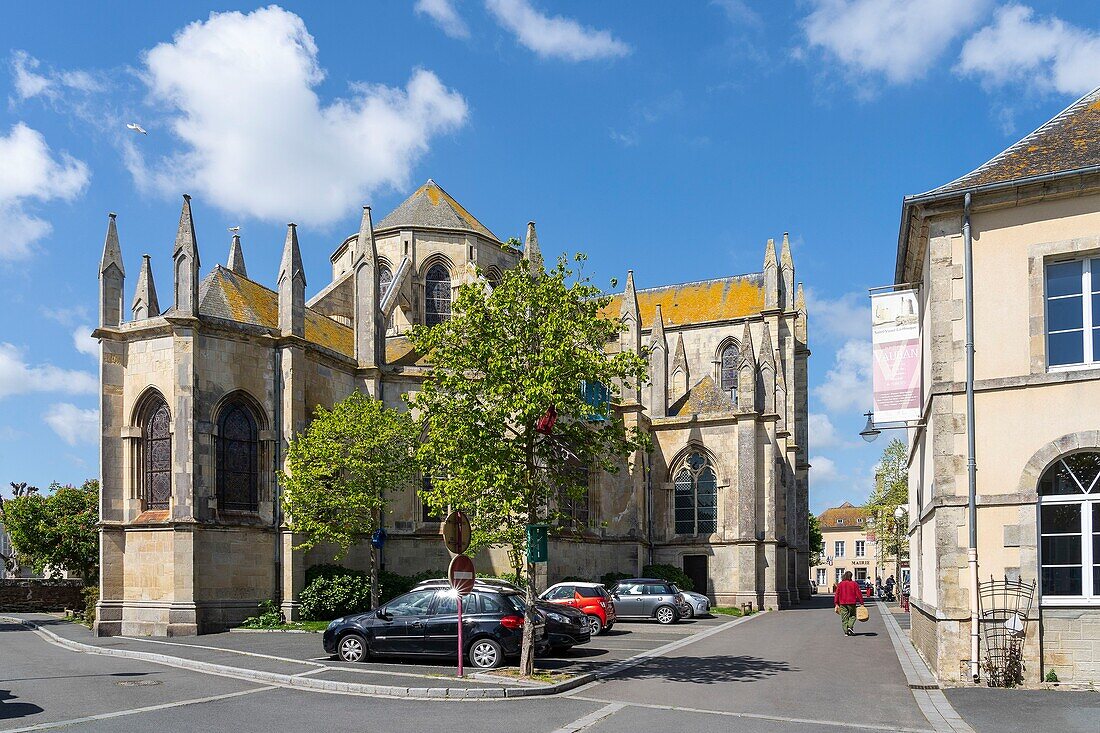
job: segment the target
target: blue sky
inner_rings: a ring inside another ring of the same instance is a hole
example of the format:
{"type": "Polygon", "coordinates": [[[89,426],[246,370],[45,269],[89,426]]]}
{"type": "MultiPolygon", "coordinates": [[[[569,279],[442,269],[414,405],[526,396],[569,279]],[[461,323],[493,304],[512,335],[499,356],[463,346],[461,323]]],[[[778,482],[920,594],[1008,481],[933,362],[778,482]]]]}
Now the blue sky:
{"type": "Polygon", "coordinates": [[[250,276],[273,283],[287,221],[298,222],[310,296],[326,284],[329,252],[356,227],[359,204],[370,202],[379,218],[431,176],[501,237],[520,236],[528,219],[537,220],[544,250],[589,252],[588,270],[601,284],[633,267],[639,288],[759,270],[766,239],[791,232],[797,275],[810,291],[812,508],[865,498],[884,439],[868,447],[857,437],[869,400],[866,288],[891,281],[902,195],[929,190],[979,165],[1100,82],[1100,23],[1094,3],[921,0],[802,0],[796,3],[500,0],[413,0],[401,2],[212,6],[197,3],[7,4],[0,14],[0,481],[75,482],[97,473],[96,350],[87,335],[96,318],[98,264],[109,210],[116,212],[130,291],[143,253],[150,253],[161,303],[171,302],[170,257],[182,192],[192,193],[203,272],[227,257],[230,226],[240,225],[250,276]],[[126,122],[140,122],[147,136],[126,130],[126,122]]]}

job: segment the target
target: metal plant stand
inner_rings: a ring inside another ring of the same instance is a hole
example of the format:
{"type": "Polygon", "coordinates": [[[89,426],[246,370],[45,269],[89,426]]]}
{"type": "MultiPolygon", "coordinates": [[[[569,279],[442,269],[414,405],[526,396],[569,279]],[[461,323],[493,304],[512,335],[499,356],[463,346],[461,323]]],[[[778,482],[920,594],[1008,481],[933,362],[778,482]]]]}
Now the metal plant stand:
{"type": "Polygon", "coordinates": [[[991,577],[990,581],[979,583],[979,632],[982,651],[981,668],[985,672],[986,684],[992,687],[1013,687],[1023,682],[1023,647],[1036,584],[1018,579],[1006,578],[997,581],[991,577]]]}

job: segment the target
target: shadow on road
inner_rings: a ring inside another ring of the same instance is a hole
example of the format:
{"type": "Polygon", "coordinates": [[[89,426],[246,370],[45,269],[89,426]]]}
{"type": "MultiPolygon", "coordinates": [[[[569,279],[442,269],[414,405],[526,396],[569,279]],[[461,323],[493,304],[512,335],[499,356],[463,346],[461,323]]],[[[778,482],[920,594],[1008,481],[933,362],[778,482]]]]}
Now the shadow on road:
{"type": "Polygon", "coordinates": [[[734,682],[751,682],[769,677],[781,672],[799,671],[785,662],[768,660],[748,655],[715,655],[707,656],[672,658],[657,657],[612,676],[617,680],[637,680],[658,679],[673,682],[682,682],[698,684],[710,684],[734,682]]]}
{"type": "Polygon", "coordinates": [[[8,702],[18,698],[5,689],[0,689],[0,720],[13,719],[20,718],[44,712],[44,709],[37,705],[31,703],[15,702],[8,702]]]}

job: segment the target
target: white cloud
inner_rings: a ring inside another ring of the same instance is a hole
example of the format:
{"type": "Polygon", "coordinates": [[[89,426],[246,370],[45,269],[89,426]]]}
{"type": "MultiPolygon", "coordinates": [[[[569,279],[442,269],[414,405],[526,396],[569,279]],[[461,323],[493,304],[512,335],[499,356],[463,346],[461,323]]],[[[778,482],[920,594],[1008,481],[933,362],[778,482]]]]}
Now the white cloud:
{"type": "Polygon", "coordinates": [[[84,305],[77,305],[75,306],[63,306],[51,307],[43,306],[40,310],[44,316],[65,326],[71,326],[78,323],[86,322],[90,317],[88,308],[84,305]]]}
{"type": "Polygon", "coordinates": [[[739,26],[760,26],[763,22],[761,17],[758,12],[754,11],[744,0],[711,0],[712,4],[720,7],[727,17],[730,23],[739,26]]]}
{"type": "Polygon", "coordinates": [[[71,403],[56,403],[51,405],[42,418],[56,434],[69,445],[75,445],[79,443],[97,443],[99,436],[99,414],[97,409],[81,409],[71,403]]]}
{"type": "Polygon", "coordinates": [[[77,327],[72,334],[74,348],[79,352],[98,359],[100,355],[99,342],[89,334],[94,330],[91,326],[83,325],[77,327]]]}
{"type": "Polygon", "coordinates": [[[863,409],[871,403],[871,344],[869,340],[853,340],[844,343],[836,353],[834,364],[826,374],[824,382],[816,387],[814,392],[829,411],[836,412],[853,409],[863,409]]]}
{"type": "Polygon", "coordinates": [[[846,440],[839,434],[828,415],[819,413],[811,413],[808,418],[808,436],[811,449],[818,449],[844,447],[852,447],[855,443],[846,440]]]}
{"type": "Polygon", "coordinates": [[[586,27],[572,19],[561,16],[551,17],[535,9],[528,0],[486,0],[486,7],[495,17],[500,25],[513,33],[520,44],[542,57],[578,61],[625,56],[631,52],[629,45],[612,36],[610,32],[586,27]]]}
{"type": "Polygon", "coordinates": [[[52,228],[48,222],[30,212],[31,201],[42,203],[56,199],[71,200],[81,193],[90,178],[87,165],[65,153],[60,153],[60,159],[54,157],[43,135],[21,122],[13,126],[8,136],[0,136],[0,214],[0,260],[19,260],[29,256],[34,243],[49,234],[52,228]]]}
{"type": "Polygon", "coordinates": [[[1040,92],[1082,95],[1100,85],[1100,33],[1069,24],[1056,17],[1036,19],[1032,8],[1014,4],[998,8],[991,24],[978,31],[964,44],[956,70],[961,74],[975,76],[988,86],[1000,86],[1020,82],[1040,92]]]}
{"type": "Polygon", "coordinates": [[[446,88],[432,72],[417,68],[404,88],[355,83],[349,96],[324,105],[313,90],[326,76],[318,63],[318,48],[300,17],[272,5],[245,15],[239,12],[214,13],[204,22],[194,22],[145,54],[144,77],[154,104],[169,111],[168,128],[185,144],[185,149],[148,169],[133,141],[127,141],[126,162],[139,185],[146,181],[168,194],[190,189],[227,211],[277,222],[293,219],[323,225],[343,217],[380,187],[407,187],[412,166],[426,153],[433,137],[461,126],[468,116],[467,104],[460,94],[446,88]]]}
{"type": "Polygon", "coordinates": [[[49,364],[31,365],[27,363],[21,350],[12,344],[0,342],[0,398],[20,394],[35,392],[59,392],[73,394],[92,394],[98,392],[98,380],[95,375],[85,371],[64,369],[49,364]]]}
{"type": "Polygon", "coordinates": [[[39,73],[41,62],[24,51],[17,50],[12,53],[12,69],[14,86],[19,98],[23,100],[39,96],[43,96],[56,101],[59,97],[62,89],[66,88],[84,92],[93,92],[101,89],[100,83],[89,73],[82,71],[66,71],[58,72],[49,70],[39,73]]]}
{"type": "Polygon", "coordinates": [[[847,293],[835,299],[823,298],[812,288],[806,291],[807,307],[815,329],[820,328],[826,337],[843,341],[865,338],[870,334],[870,306],[867,294],[858,292],[847,293]]]}
{"type": "Polygon", "coordinates": [[[967,31],[980,20],[991,0],[974,0],[966,2],[955,0],[813,0],[814,9],[804,20],[803,26],[809,46],[821,49],[841,62],[849,72],[885,77],[890,83],[903,84],[922,77],[955,39],[967,31]]]}
{"type": "Polygon", "coordinates": [[[468,38],[470,34],[468,27],[455,8],[452,0],[417,0],[414,7],[416,13],[429,16],[449,37],[462,39],[468,38]]]}
{"type": "Polygon", "coordinates": [[[810,472],[812,481],[816,484],[822,483],[826,484],[834,482],[839,479],[841,475],[836,464],[833,460],[821,455],[817,455],[810,458],[809,462],[811,466],[810,472]]]}

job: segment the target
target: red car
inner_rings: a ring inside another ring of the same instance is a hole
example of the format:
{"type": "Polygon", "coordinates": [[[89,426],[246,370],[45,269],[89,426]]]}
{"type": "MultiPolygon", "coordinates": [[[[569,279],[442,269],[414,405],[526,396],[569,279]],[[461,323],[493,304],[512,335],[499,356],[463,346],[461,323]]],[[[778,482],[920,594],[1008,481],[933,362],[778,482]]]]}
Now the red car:
{"type": "Polygon", "coordinates": [[[570,606],[583,611],[587,616],[587,623],[592,636],[611,630],[616,620],[616,612],[614,603],[609,592],[599,583],[569,581],[556,584],[547,589],[540,597],[541,600],[570,606]]]}

